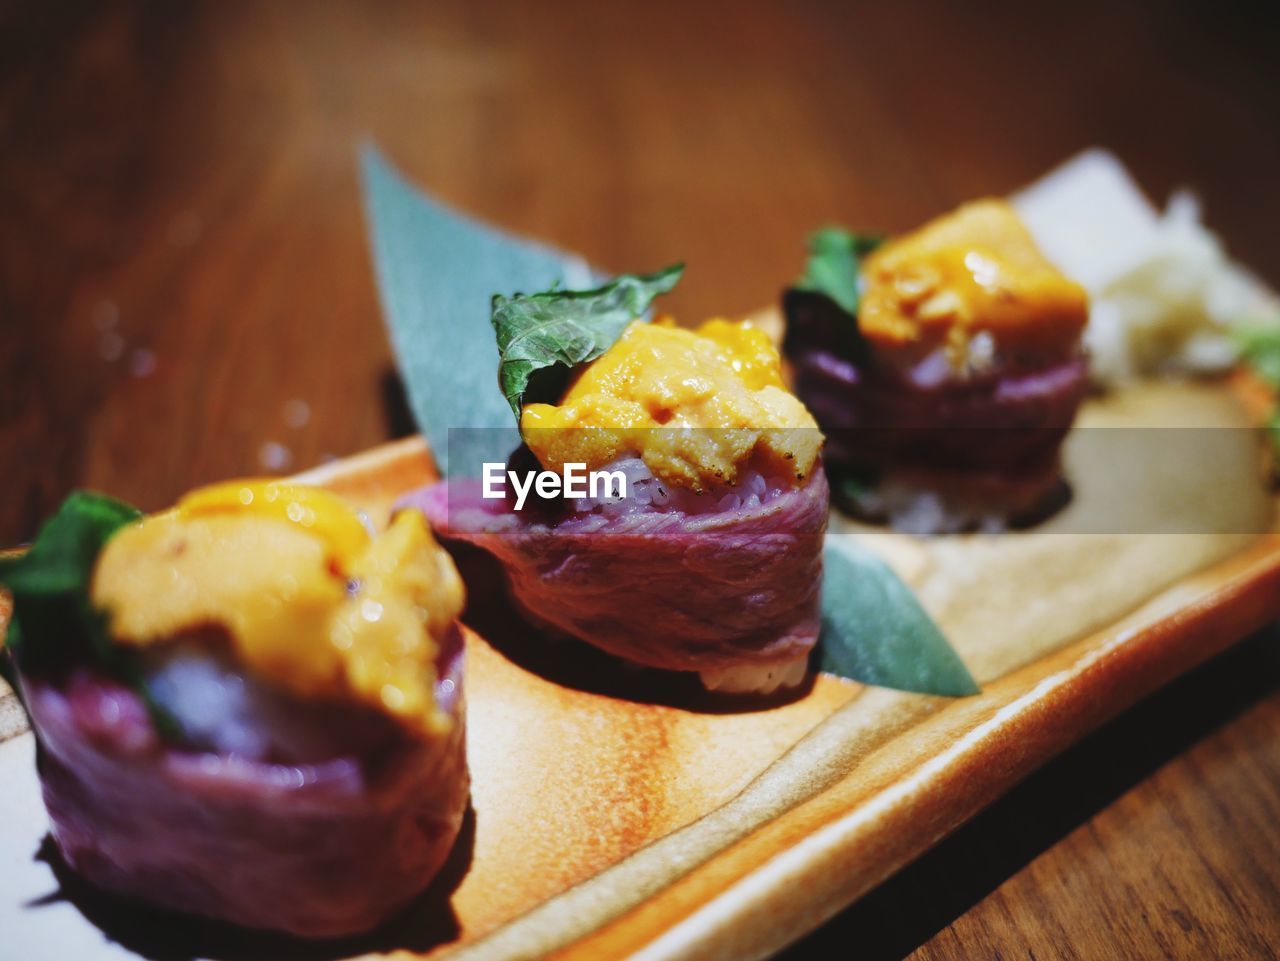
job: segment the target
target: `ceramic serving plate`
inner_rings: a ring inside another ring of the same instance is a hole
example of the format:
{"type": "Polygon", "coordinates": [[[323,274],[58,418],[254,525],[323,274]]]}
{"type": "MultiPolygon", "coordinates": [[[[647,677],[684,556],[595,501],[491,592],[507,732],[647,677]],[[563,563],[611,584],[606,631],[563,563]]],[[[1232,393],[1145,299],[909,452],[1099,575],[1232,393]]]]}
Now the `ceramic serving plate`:
{"type": "MultiPolygon", "coordinates": [[[[466,696],[474,813],[437,886],[383,933],[314,953],[336,957],[387,952],[461,959],[760,958],[810,930],[930,847],[1044,761],[1160,685],[1214,655],[1280,613],[1280,546],[1246,413],[1226,387],[1154,384],[1089,402],[1065,449],[1075,497],[1068,509],[1043,526],[1016,534],[919,539],[834,522],[832,527],[880,552],[916,592],[983,686],[981,695],[955,700],[867,687],[826,675],[790,701],[732,709],[674,681],[620,669],[585,647],[541,640],[507,611],[498,581],[481,569],[472,576],[466,696]],[[1120,525],[1081,521],[1125,483],[1087,429],[1180,429],[1180,444],[1155,444],[1133,481],[1153,516],[1179,522],[1120,525]],[[1186,437],[1207,448],[1188,457],[1186,437]]],[[[33,765],[34,742],[10,697],[0,701],[0,921],[7,947],[24,959],[223,956],[309,957],[288,941],[241,942],[242,934],[107,902],[68,886],[40,856],[46,824],[33,765]]],[[[303,474],[383,518],[396,498],[436,476],[426,444],[414,437],[303,474]]]]}

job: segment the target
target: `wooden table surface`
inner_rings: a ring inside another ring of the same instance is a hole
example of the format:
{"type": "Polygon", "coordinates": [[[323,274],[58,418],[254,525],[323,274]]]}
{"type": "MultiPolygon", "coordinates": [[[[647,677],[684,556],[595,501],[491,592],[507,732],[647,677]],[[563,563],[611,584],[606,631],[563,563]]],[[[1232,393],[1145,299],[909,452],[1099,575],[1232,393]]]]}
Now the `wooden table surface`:
{"type": "MultiPolygon", "coordinates": [[[[689,318],[769,303],[799,268],[806,231],[826,221],[900,230],[970,197],[1008,192],[1086,145],[1114,148],[1156,197],[1191,183],[1235,255],[1279,283],[1280,64],[1275,28],[1220,8],[1008,5],[978,17],[959,4],[651,3],[16,3],[0,3],[0,543],[23,541],[71,487],[89,484],[155,509],[193,485],[225,476],[302,467],[406,433],[369,268],[354,167],[355,146],[372,137],[420,183],[467,210],[582,253],[609,269],[647,269],[681,258],[691,266],[670,307],[689,318]]],[[[1280,634],[1258,637],[1138,708],[1042,772],[946,843],[792,951],[795,958],[822,956],[821,936],[869,958],[1264,958],[1280,944],[1280,634]]]]}

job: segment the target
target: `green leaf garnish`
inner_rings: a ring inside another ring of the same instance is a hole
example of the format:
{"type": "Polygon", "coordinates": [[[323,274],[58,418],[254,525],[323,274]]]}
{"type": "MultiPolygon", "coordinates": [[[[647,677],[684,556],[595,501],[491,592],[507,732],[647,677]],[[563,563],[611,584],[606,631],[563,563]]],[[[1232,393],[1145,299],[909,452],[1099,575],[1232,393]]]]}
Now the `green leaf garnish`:
{"type": "Polygon", "coordinates": [[[884,242],[882,236],[858,234],[838,227],[826,227],[812,234],[809,240],[809,257],[804,275],[796,285],[799,289],[821,293],[832,299],[840,308],[853,317],[857,316],[861,295],[861,261],[884,242]]]}
{"type": "Polygon", "coordinates": [[[819,642],[818,669],[870,685],[944,696],[968,696],[980,691],[965,665],[910,590],[884,561],[870,551],[851,543],[829,544],[824,553],[824,576],[822,588],[822,631],[819,642]]]}
{"type": "Polygon", "coordinates": [[[1277,455],[1278,466],[1280,466],[1280,406],[1270,414],[1265,427],[1267,436],[1273,450],[1277,455]]]}
{"type": "Polygon", "coordinates": [[[361,151],[361,179],[373,262],[385,322],[414,421],[428,441],[434,461],[446,477],[479,476],[484,462],[503,460],[521,442],[506,402],[497,390],[477,389],[477,385],[491,383],[498,357],[489,318],[492,293],[499,290],[543,290],[557,283],[581,287],[593,285],[595,274],[580,258],[492,227],[448,207],[414,187],[371,146],[361,151]]]}
{"type": "Polygon", "coordinates": [[[493,296],[491,320],[499,349],[499,385],[519,424],[524,403],[555,399],[573,368],[598,358],[615,343],[628,324],[645,314],[654,298],[671,290],[684,272],[682,263],[648,275],[622,275],[600,288],[576,291],[555,289],[530,295],[493,296]]]}
{"type": "Polygon", "coordinates": [[[98,553],[109,538],[121,527],[142,517],[137,509],[106,496],[90,492],[77,491],[69,495],[56,514],[44,524],[31,548],[23,554],[0,558],[0,581],[14,597],[16,609],[22,598],[53,596],[72,593],[85,587],[98,553]]]}
{"type": "Polygon", "coordinates": [[[93,607],[88,596],[94,565],[103,546],[122,527],[142,517],[136,508],[100,494],[80,491],[72,493],[42,527],[30,549],[23,554],[0,558],[0,584],[12,595],[13,605],[5,647],[14,664],[25,672],[54,666],[80,650],[115,677],[124,674],[119,655],[111,645],[103,613],[93,607]]]}
{"type": "MultiPolygon", "coordinates": [[[[1280,389],[1280,316],[1268,323],[1264,322],[1239,326],[1233,330],[1232,335],[1241,353],[1242,360],[1264,381],[1273,388],[1280,389]]],[[[1266,435],[1273,455],[1273,472],[1280,478],[1280,406],[1276,406],[1265,424],[1266,435]]]]}
{"type": "Polygon", "coordinates": [[[1268,325],[1261,324],[1238,327],[1233,332],[1233,336],[1241,352],[1242,359],[1253,368],[1260,377],[1273,387],[1280,387],[1280,324],[1273,323],[1268,325]]]}

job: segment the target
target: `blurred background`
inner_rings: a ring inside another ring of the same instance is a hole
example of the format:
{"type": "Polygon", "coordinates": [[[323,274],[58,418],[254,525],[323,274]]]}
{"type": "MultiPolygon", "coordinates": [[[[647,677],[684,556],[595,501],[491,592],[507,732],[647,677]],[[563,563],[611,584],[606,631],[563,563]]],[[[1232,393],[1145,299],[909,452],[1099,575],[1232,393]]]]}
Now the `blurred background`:
{"type": "Polygon", "coordinates": [[[1275,224],[1280,217],[1277,28],[1225,5],[1078,3],[1056,9],[1038,4],[671,2],[637,4],[482,2],[60,2],[3,4],[0,21],[0,455],[6,468],[0,501],[0,544],[24,539],[73,484],[95,484],[154,509],[198,482],[249,472],[292,470],[369,447],[405,426],[388,422],[384,383],[390,364],[366,249],[354,159],[358,143],[372,138],[415,180],[446,200],[495,222],[580,252],[609,270],[643,270],[683,258],[691,267],[668,305],[686,320],[762,307],[800,270],[806,233],[827,221],[885,230],[905,229],[963,200],[1015,189],[1090,144],[1116,150],[1159,204],[1176,185],[1192,184],[1233,255],[1280,282],[1275,224]]]}
{"type": "MultiPolygon", "coordinates": [[[[359,143],[372,139],[415,181],[446,201],[497,223],[579,252],[607,270],[646,270],[683,258],[690,270],[667,306],[687,320],[770,304],[801,268],[806,234],[827,221],[889,231],[907,228],[966,199],[1010,192],[1083,148],[1102,144],[1121,156],[1158,204],[1178,185],[1193,186],[1233,256],[1279,284],[1280,34],[1274,23],[1225,4],[1079,2],[1057,8],[1039,4],[676,2],[128,2],[0,2],[0,545],[21,542],[74,485],[101,488],[153,510],[193,485],[227,476],[301,469],[404,433],[366,248],[354,158],[359,143]]],[[[951,902],[933,879],[879,903],[873,923],[906,915],[920,896],[947,906],[920,926],[904,920],[884,956],[915,949],[1050,841],[1035,831],[951,902]]],[[[1227,671],[1188,722],[1137,763],[1092,749],[1081,768],[1151,769],[1239,707],[1240,674],[1227,671]]],[[[1035,884],[1025,900],[971,916],[991,946],[1031,924],[1066,923],[1035,907],[1035,884]]],[[[1274,888],[1261,903],[1227,891],[1220,923],[1247,927],[1248,913],[1280,902],[1274,888]]],[[[1185,906],[1144,922],[1186,938],[1204,916],[1185,906]]],[[[997,822],[952,856],[943,871],[968,864],[1003,831],[997,822]]],[[[1274,643],[1252,658],[1245,675],[1275,678],[1274,643]]],[[[1128,735],[1137,746],[1169,727],[1159,712],[1128,735]]],[[[922,948],[922,956],[965,956],[943,934],[922,948]]],[[[1096,902],[1076,883],[1080,924],[1096,923],[1096,902]]],[[[1280,709],[1266,684],[1252,693],[1273,726],[1280,709]]],[[[1103,884],[1114,847],[1078,875],[1103,884]]],[[[1070,807],[1049,834],[1068,832],[1084,814],[1070,807]]],[[[1120,774],[1086,812],[1132,784],[1120,774]]],[[[1045,797],[1071,790],[1061,766],[1045,797]]],[[[1044,799],[1036,794],[1005,816],[1016,820],[1044,799]]],[[[1145,912],[1155,894],[1136,892],[1132,910],[1145,912]]],[[[1179,843],[1156,829],[1146,844],[1179,843]]],[[[1231,867],[1205,862],[1209,879],[1231,867]]]]}

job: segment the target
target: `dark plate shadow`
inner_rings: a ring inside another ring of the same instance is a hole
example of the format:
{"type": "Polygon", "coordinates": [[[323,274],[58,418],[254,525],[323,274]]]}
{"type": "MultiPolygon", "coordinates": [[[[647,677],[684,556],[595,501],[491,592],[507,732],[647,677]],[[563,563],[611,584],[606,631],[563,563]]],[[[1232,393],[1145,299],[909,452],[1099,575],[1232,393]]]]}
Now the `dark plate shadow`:
{"type": "MultiPolygon", "coordinates": [[[[828,467],[831,483],[831,502],[834,509],[853,520],[889,531],[893,530],[886,515],[878,509],[869,509],[862,498],[873,491],[876,483],[868,478],[841,474],[837,468],[828,467]]],[[[1074,501],[1075,491],[1068,478],[1063,476],[1057,479],[1041,500],[1028,510],[1008,517],[1006,522],[1008,531],[1028,531],[1048,522],[1066,509],[1074,501]]],[[[940,538],[955,537],[980,532],[976,521],[952,532],[932,533],[925,536],[940,538]]]]}
{"type": "Polygon", "coordinates": [[[107,893],[85,882],[64,863],[50,835],[45,837],[35,859],[47,862],[60,886],[58,891],[27,906],[31,911],[58,900],[71,903],[110,940],[151,961],[192,961],[197,958],[219,961],[327,961],[399,950],[424,952],[457,939],[460,929],[449,898],[468,871],[474,853],[475,813],[469,806],[458,837],[443,868],[428,888],[404,909],[374,931],[353,937],[311,942],[277,933],[249,930],[221,922],[163,910],[107,893]]]}
{"type": "MultiPolygon", "coordinates": [[[[694,674],[643,668],[630,665],[584,642],[572,638],[551,636],[528,623],[511,602],[500,563],[480,547],[452,541],[446,544],[467,586],[468,603],[462,619],[506,658],[526,670],[562,686],[627,701],[675,707],[701,713],[726,714],[764,710],[800,699],[811,691],[814,681],[813,674],[801,686],[766,696],[723,695],[705,690],[694,674]]],[[[626,604],[626,596],[620,591],[619,604],[626,604]]]]}
{"type": "Polygon", "coordinates": [[[379,382],[385,424],[389,440],[399,439],[419,433],[410,407],[404,382],[394,367],[383,372],[379,382]]]}

